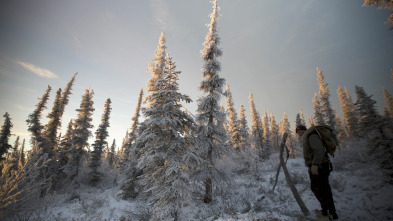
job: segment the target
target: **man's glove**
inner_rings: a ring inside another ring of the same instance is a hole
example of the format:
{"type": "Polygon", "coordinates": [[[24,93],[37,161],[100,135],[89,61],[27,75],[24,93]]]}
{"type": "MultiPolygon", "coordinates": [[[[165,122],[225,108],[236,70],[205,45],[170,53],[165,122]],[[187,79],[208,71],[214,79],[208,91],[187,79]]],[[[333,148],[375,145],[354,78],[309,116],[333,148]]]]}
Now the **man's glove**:
{"type": "Polygon", "coordinates": [[[318,175],[319,174],[318,171],[318,167],[319,169],[318,165],[312,165],[311,168],[311,174],[314,175],[318,175]]]}

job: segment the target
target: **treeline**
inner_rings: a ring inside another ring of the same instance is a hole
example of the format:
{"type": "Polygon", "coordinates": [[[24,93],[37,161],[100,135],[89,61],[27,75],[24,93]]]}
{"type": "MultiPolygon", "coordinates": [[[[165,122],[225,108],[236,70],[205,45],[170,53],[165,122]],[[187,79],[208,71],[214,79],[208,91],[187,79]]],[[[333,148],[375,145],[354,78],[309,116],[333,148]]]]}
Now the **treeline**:
{"type": "MultiPolygon", "coordinates": [[[[280,122],[276,122],[274,114],[265,112],[261,115],[254,102],[252,93],[249,97],[250,114],[252,122],[249,127],[246,119],[245,108],[241,105],[238,117],[229,86],[219,74],[221,65],[218,59],[223,53],[219,47],[220,39],[217,30],[218,9],[217,1],[214,1],[208,33],[201,52],[204,63],[202,68],[203,76],[199,88],[204,94],[197,102],[197,108],[195,116],[182,107],[182,102],[192,102],[189,96],[179,92],[178,80],[181,72],[176,70],[175,61],[167,52],[165,34],[161,33],[154,57],[149,65],[149,71],[152,75],[148,81],[146,97],[141,89],[137,97],[137,104],[131,125],[122,141],[120,151],[116,152],[116,140],[109,145],[107,140],[110,123],[111,105],[110,97],[106,100],[100,124],[94,134],[93,151],[89,150],[88,138],[92,136],[93,95],[94,91],[89,88],[85,90],[76,117],[69,122],[64,136],[59,132],[64,112],[77,74],[74,74],[64,89],[57,90],[52,109],[47,116],[49,120],[45,126],[41,122],[43,112],[47,105],[51,87],[47,88],[33,111],[26,120],[31,137],[32,149],[25,154],[25,140],[21,141],[18,137],[13,145],[8,144],[12,127],[11,118],[7,112],[0,136],[1,177],[0,182],[0,217],[5,217],[35,205],[30,203],[43,201],[48,194],[64,191],[68,191],[72,198],[78,198],[78,192],[81,185],[98,186],[108,177],[113,178],[113,188],[120,188],[120,197],[150,204],[149,219],[156,220],[179,219],[182,207],[190,202],[199,200],[208,203],[212,201],[222,182],[228,180],[232,172],[224,165],[237,164],[229,169],[239,173],[249,173],[259,180],[258,162],[268,159],[277,150],[283,134],[289,134],[287,145],[293,157],[299,152],[300,142],[292,129],[285,112],[280,122]],[[226,99],[226,108],[220,104],[221,99],[226,99]],[[144,117],[144,122],[139,122],[141,113],[144,117]]],[[[392,134],[393,128],[393,99],[386,89],[383,89],[386,104],[383,115],[379,114],[376,108],[376,101],[360,87],[356,86],[356,99],[354,103],[346,88],[339,87],[337,91],[341,106],[342,118],[331,106],[329,89],[321,70],[317,67],[317,78],[320,91],[313,96],[314,116],[305,120],[302,110],[296,115],[295,127],[299,125],[316,125],[325,124],[333,127],[342,143],[356,139],[366,139],[370,144],[370,149],[385,168],[392,168],[393,164],[392,134]]]]}

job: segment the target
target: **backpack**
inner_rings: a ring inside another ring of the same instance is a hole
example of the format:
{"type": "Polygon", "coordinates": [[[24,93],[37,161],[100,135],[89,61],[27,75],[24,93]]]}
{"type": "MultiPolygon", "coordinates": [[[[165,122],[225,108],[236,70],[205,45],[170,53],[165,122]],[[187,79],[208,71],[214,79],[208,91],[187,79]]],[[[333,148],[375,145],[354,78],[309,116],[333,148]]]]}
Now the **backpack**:
{"type": "Polygon", "coordinates": [[[324,145],[326,152],[332,156],[333,157],[334,157],[334,153],[339,145],[339,143],[336,135],[333,130],[333,129],[328,126],[324,125],[318,125],[320,126],[315,126],[315,129],[317,133],[321,139],[324,145]]]}

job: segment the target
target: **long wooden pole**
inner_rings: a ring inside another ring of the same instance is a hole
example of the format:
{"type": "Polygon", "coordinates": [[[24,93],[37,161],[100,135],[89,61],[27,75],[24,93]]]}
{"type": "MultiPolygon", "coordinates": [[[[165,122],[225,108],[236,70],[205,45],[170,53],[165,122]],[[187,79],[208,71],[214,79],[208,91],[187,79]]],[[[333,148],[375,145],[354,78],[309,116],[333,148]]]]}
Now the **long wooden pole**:
{"type": "Polygon", "coordinates": [[[280,150],[280,164],[283,169],[285,175],[286,181],[291,190],[292,193],[302,211],[305,216],[311,215],[308,209],[301,198],[294,184],[293,183],[287,168],[285,163],[284,160],[283,154],[286,140],[288,135],[286,132],[283,137],[283,142],[281,143],[280,150]]]}

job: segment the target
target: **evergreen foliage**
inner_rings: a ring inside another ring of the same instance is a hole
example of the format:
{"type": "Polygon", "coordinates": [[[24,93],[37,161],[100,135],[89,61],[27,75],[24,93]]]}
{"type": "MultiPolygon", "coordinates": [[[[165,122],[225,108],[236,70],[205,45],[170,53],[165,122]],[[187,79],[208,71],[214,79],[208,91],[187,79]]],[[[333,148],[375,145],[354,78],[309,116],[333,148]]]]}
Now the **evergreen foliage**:
{"type": "Polygon", "coordinates": [[[4,122],[1,128],[0,135],[0,163],[5,160],[4,156],[12,146],[9,143],[9,139],[11,135],[11,129],[13,126],[11,119],[7,111],[3,116],[4,118],[4,122]]]}
{"type": "Polygon", "coordinates": [[[271,134],[270,138],[272,146],[274,149],[278,150],[279,146],[279,128],[277,124],[276,123],[274,114],[272,113],[270,117],[271,121],[270,122],[271,134]]]}
{"type": "Polygon", "coordinates": [[[270,120],[267,111],[265,111],[264,115],[262,118],[263,137],[263,144],[265,151],[265,155],[270,156],[271,152],[271,145],[270,138],[271,134],[270,127],[270,120]]]}
{"type": "Polygon", "coordinates": [[[240,109],[239,126],[239,133],[240,137],[239,142],[239,147],[243,147],[243,149],[248,146],[249,142],[249,129],[245,113],[245,110],[243,105],[241,105],[240,109]]]}
{"type": "Polygon", "coordinates": [[[89,164],[90,172],[88,175],[89,181],[89,185],[94,186],[98,185],[97,184],[101,179],[103,175],[102,173],[98,171],[99,167],[101,166],[102,162],[103,149],[107,144],[106,140],[109,134],[108,133],[107,129],[110,125],[109,121],[111,109],[111,102],[110,98],[108,98],[105,103],[104,108],[104,112],[101,118],[101,123],[95,133],[96,135],[96,139],[93,145],[94,150],[91,153],[91,158],[89,164]]]}
{"type": "Polygon", "coordinates": [[[51,88],[48,84],[48,87],[42,96],[39,100],[38,104],[36,105],[36,109],[29,115],[27,120],[26,120],[28,127],[28,131],[32,133],[31,144],[35,145],[36,142],[39,143],[43,141],[42,130],[44,128],[41,124],[40,120],[41,120],[42,113],[46,107],[46,104],[48,100],[50,91],[51,91],[51,88]]]}
{"type": "Polygon", "coordinates": [[[152,220],[165,220],[172,219],[176,220],[180,209],[184,203],[190,200],[191,192],[189,188],[189,168],[194,160],[190,158],[195,156],[191,151],[190,147],[194,146],[194,142],[192,135],[194,128],[194,122],[191,116],[180,108],[183,106],[179,103],[183,101],[188,103],[192,101],[189,97],[178,92],[178,76],[180,72],[176,70],[175,64],[169,54],[166,59],[163,78],[157,80],[156,88],[160,90],[147,96],[145,100],[149,102],[156,101],[148,106],[143,112],[146,119],[144,123],[146,129],[141,134],[139,138],[145,145],[143,148],[138,167],[143,169],[143,174],[140,179],[140,183],[143,187],[144,192],[148,194],[152,194],[155,198],[152,208],[152,220]]]}
{"type": "Polygon", "coordinates": [[[109,153],[108,160],[110,166],[114,166],[115,162],[115,154],[116,144],[116,140],[114,139],[111,146],[109,153]]]}
{"type": "Polygon", "coordinates": [[[226,92],[227,98],[226,96],[226,101],[228,116],[228,132],[230,140],[229,141],[230,145],[234,147],[234,148],[238,148],[241,144],[241,134],[240,129],[239,122],[236,111],[234,107],[233,97],[228,84],[226,86],[226,92]]]}
{"type": "Polygon", "coordinates": [[[25,139],[23,139],[22,145],[19,153],[18,166],[18,170],[20,170],[24,167],[26,160],[24,149],[25,149],[25,139]]]}
{"type": "MultiPolygon", "coordinates": [[[[124,164],[130,164],[131,160],[134,164],[136,160],[137,159],[130,159],[133,146],[135,147],[135,143],[137,136],[137,129],[139,125],[139,120],[143,95],[143,89],[141,88],[138,95],[137,105],[136,106],[134,115],[131,120],[132,120],[132,122],[129,133],[127,129],[127,131],[122,146],[122,152],[121,161],[120,163],[122,167],[127,166],[124,164]]],[[[134,157],[136,157],[135,155],[134,153],[134,157]]]]}
{"type": "Polygon", "coordinates": [[[320,103],[320,111],[323,117],[325,122],[332,128],[335,129],[335,124],[336,126],[335,119],[335,115],[330,103],[330,94],[328,89],[328,85],[325,80],[321,70],[317,67],[318,76],[317,78],[319,87],[320,103]]]}
{"type": "Polygon", "coordinates": [[[84,148],[88,147],[88,138],[92,135],[90,130],[93,126],[91,123],[92,119],[92,115],[94,111],[93,105],[94,103],[92,99],[94,94],[93,90],[89,88],[85,90],[85,92],[82,96],[82,100],[79,109],[76,109],[78,115],[74,122],[74,127],[72,133],[72,144],[70,152],[71,157],[67,165],[66,171],[71,180],[78,186],[79,181],[75,179],[78,177],[78,176],[81,165],[80,163],[85,152],[84,148]]]}
{"type": "Polygon", "coordinates": [[[46,145],[46,149],[50,150],[49,155],[52,158],[55,154],[55,152],[54,152],[57,148],[57,132],[61,125],[61,118],[60,114],[62,106],[61,100],[62,94],[62,90],[60,87],[56,93],[56,94],[53,105],[52,110],[47,116],[48,119],[49,117],[49,122],[45,125],[43,135],[45,142],[45,143],[41,145],[46,145]]]}
{"type": "Polygon", "coordinates": [[[58,161],[61,168],[63,168],[67,163],[69,159],[70,152],[72,145],[72,139],[73,125],[73,121],[72,118],[68,124],[67,129],[65,134],[61,139],[58,151],[58,161]]]}
{"type": "Polygon", "coordinates": [[[379,123],[380,123],[380,117],[376,109],[375,104],[376,106],[376,101],[372,99],[372,96],[367,94],[364,89],[364,88],[359,86],[355,86],[356,97],[357,97],[355,105],[356,106],[356,110],[359,116],[359,127],[364,129],[361,135],[363,135],[367,133],[372,133],[376,131],[379,123]]]}
{"type": "Polygon", "coordinates": [[[222,125],[225,120],[225,114],[220,109],[220,100],[223,93],[223,88],[225,83],[225,79],[220,77],[221,65],[217,59],[223,54],[220,48],[219,49],[220,38],[217,31],[218,9],[217,0],[213,1],[213,11],[210,17],[211,19],[208,25],[209,31],[203,44],[204,48],[201,52],[203,60],[202,73],[203,81],[202,79],[199,89],[205,94],[198,101],[196,120],[198,127],[196,135],[198,139],[198,150],[200,151],[200,155],[206,162],[201,169],[205,183],[205,193],[204,202],[209,203],[212,201],[213,193],[212,181],[213,177],[219,177],[219,172],[214,165],[215,160],[219,158],[223,151],[226,135],[222,125]]]}
{"type": "Polygon", "coordinates": [[[263,129],[260,117],[258,112],[255,106],[252,93],[250,93],[249,98],[250,108],[251,114],[252,126],[250,130],[251,141],[251,145],[258,151],[260,157],[263,158],[264,156],[264,151],[263,142],[264,144],[263,135],[263,129]]]}
{"type": "Polygon", "coordinates": [[[313,100],[314,114],[314,118],[316,125],[322,125],[326,124],[322,113],[321,106],[317,93],[316,95],[316,92],[313,100]]]}
{"type": "Polygon", "coordinates": [[[350,136],[357,136],[357,124],[358,122],[354,104],[346,88],[338,87],[337,91],[341,106],[341,111],[342,111],[345,128],[346,133],[350,136]]]}

